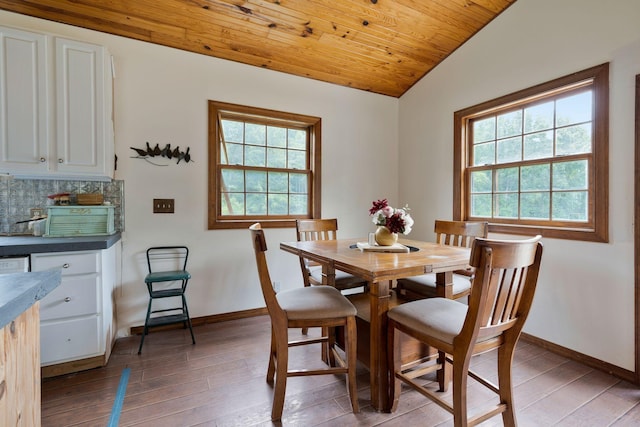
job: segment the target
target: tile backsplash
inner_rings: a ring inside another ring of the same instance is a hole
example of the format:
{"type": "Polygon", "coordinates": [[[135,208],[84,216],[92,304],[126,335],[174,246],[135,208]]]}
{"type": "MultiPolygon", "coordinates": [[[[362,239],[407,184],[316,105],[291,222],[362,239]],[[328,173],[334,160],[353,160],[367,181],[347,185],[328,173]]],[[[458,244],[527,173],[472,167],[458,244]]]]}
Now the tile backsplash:
{"type": "Polygon", "coordinates": [[[28,229],[28,223],[15,224],[16,222],[25,220],[30,218],[30,208],[41,208],[45,211],[50,202],[47,196],[59,193],[70,193],[70,204],[75,204],[75,195],[79,193],[102,193],[105,202],[110,202],[115,208],[115,230],[124,232],[124,180],[113,180],[109,182],[31,179],[16,179],[6,176],[0,176],[0,235],[11,235],[32,234],[28,229]]]}

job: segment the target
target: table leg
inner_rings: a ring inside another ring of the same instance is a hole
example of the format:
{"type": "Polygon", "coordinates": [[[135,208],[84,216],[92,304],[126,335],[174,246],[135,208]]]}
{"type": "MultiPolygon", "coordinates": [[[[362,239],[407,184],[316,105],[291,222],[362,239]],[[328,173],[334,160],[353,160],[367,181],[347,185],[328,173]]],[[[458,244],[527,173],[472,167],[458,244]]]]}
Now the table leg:
{"type": "Polygon", "coordinates": [[[384,282],[369,283],[370,307],[370,376],[371,401],[372,407],[379,412],[388,409],[389,393],[389,374],[387,360],[387,313],[389,306],[389,300],[390,296],[389,291],[390,281],[382,281],[384,282]]]}
{"type": "MultiPolygon", "coordinates": [[[[446,272],[441,272],[436,274],[436,285],[438,296],[453,299],[453,274],[450,270],[446,272]]],[[[452,378],[452,366],[444,361],[445,357],[444,353],[440,352],[439,356],[439,360],[442,360],[443,365],[443,369],[437,372],[438,382],[443,385],[439,390],[443,392],[447,390],[452,378]]]]}

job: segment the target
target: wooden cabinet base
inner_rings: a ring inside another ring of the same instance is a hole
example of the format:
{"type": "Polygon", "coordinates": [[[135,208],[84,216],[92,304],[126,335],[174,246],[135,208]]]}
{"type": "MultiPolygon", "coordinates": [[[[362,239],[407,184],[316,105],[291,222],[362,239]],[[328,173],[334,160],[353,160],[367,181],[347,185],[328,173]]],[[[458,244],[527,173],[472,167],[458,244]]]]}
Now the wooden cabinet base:
{"type": "Polygon", "coordinates": [[[41,378],[49,378],[90,369],[105,366],[106,364],[105,356],[99,356],[95,357],[68,362],[54,365],[44,366],[41,369],[41,378]]]}
{"type": "Polygon", "coordinates": [[[40,334],[39,325],[39,302],[36,303],[7,325],[0,332],[0,426],[30,426],[39,427],[41,423],[41,395],[39,338],[40,334]]]}

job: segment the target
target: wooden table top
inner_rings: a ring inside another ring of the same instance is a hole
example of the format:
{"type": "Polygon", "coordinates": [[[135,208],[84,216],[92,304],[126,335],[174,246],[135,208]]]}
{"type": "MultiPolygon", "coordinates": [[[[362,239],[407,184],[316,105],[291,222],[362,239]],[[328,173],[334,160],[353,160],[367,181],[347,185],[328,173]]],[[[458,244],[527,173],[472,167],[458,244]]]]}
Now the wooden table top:
{"type": "Polygon", "coordinates": [[[279,247],[283,250],[319,263],[333,263],[334,268],[363,278],[371,282],[377,282],[396,278],[413,276],[431,272],[440,272],[466,268],[468,264],[470,253],[470,249],[419,241],[400,239],[399,243],[416,248],[419,250],[405,253],[368,252],[352,247],[358,242],[366,242],[367,238],[325,240],[298,242],[282,242],[279,247]]]}

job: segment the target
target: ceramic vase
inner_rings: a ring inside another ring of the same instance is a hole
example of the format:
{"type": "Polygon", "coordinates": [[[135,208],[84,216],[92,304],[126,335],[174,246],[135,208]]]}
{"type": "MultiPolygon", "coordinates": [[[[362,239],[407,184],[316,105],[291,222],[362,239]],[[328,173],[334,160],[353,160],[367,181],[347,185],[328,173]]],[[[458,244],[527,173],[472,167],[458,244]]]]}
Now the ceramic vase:
{"type": "Polygon", "coordinates": [[[381,246],[390,246],[396,243],[398,239],[398,234],[390,232],[390,230],[385,226],[378,226],[378,227],[375,233],[375,239],[377,244],[381,246]]]}

